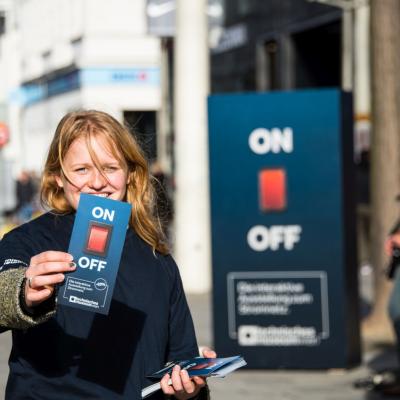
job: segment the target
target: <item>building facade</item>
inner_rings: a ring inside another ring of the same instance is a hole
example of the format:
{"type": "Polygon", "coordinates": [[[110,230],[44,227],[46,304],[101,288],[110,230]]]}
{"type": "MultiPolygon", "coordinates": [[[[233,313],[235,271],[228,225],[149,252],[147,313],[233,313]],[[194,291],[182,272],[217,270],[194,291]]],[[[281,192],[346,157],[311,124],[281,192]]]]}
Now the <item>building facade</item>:
{"type": "Polygon", "coordinates": [[[160,40],[147,34],[145,0],[118,0],[111,2],[104,0],[15,0],[5,5],[6,25],[4,33],[1,37],[0,70],[5,78],[1,81],[0,95],[6,110],[6,118],[10,131],[10,141],[2,150],[2,170],[12,171],[14,175],[21,169],[40,171],[52,136],[57,123],[65,113],[79,109],[99,109],[114,115],[118,120],[127,122],[134,130],[150,158],[156,158],[156,120],[161,106],[160,63],[160,40]]]}
{"type": "Polygon", "coordinates": [[[211,50],[211,89],[213,93],[255,91],[286,90],[325,87],[341,87],[346,90],[353,91],[355,115],[355,144],[356,156],[369,147],[370,117],[370,71],[369,48],[369,1],[343,0],[270,0],[266,2],[251,0],[226,0],[225,5],[225,23],[218,45],[211,50]]]}

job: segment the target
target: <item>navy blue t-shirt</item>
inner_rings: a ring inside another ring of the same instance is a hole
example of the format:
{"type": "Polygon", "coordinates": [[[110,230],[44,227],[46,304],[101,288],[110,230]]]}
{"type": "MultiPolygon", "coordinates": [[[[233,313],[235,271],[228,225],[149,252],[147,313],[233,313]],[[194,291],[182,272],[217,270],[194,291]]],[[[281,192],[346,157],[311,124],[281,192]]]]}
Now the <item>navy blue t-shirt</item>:
{"type": "MultiPolygon", "coordinates": [[[[108,316],[59,305],[55,317],[42,324],[24,331],[12,330],[13,344],[9,362],[10,372],[6,392],[6,400],[27,399],[49,400],[68,399],[123,399],[136,400],[141,399],[141,389],[152,383],[145,376],[163,367],[166,362],[198,356],[198,350],[192,320],[183,290],[178,268],[170,255],[154,254],[150,246],[137,236],[133,229],[128,229],[110,309],[108,316]]],[[[67,251],[74,221],[75,214],[61,216],[48,213],[8,233],[0,243],[0,265],[4,265],[3,269],[16,267],[24,264],[29,265],[30,257],[48,250],[67,251]]],[[[165,398],[160,390],[154,394],[150,399],[165,398]]]]}

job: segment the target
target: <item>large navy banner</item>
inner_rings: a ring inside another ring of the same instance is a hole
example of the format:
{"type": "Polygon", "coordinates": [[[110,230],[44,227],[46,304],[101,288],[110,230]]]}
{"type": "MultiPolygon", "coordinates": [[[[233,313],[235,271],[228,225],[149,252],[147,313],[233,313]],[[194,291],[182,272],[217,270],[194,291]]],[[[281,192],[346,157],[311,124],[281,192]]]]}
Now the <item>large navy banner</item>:
{"type": "Polygon", "coordinates": [[[355,227],[355,209],[353,196],[352,129],[351,95],[333,89],[258,94],[214,95],[209,98],[209,122],[213,278],[214,344],[219,355],[242,354],[251,368],[334,368],[345,367],[358,362],[360,357],[355,227]]]}

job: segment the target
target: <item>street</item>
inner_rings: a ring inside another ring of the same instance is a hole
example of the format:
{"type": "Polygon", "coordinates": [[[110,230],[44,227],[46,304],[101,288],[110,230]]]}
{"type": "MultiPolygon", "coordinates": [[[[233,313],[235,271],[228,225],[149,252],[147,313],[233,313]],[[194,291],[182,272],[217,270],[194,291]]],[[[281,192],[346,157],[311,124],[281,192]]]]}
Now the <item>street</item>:
{"type": "MultiPolygon", "coordinates": [[[[295,400],[360,400],[364,399],[377,400],[382,398],[377,394],[372,393],[366,394],[361,390],[354,389],[352,383],[357,379],[368,375],[369,367],[377,369],[389,367],[395,363],[394,352],[390,347],[385,349],[369,349],[364,358],[363,365],[349,370],[303,371],[271,370],[240,370],[235,372],[223,379],[213,378],[209,379],[209,384],[213,400],[295,400]]],[[[210,299],[209,295],[189,295],[188,299],[195,323],[199,345],[212,347],[211,342],[211,326],[210,299]]],[[[4,393],[8,370],[7,361],[11,343],[11,334],[7,332],[0,335],[0,391],[4,393]]]]}

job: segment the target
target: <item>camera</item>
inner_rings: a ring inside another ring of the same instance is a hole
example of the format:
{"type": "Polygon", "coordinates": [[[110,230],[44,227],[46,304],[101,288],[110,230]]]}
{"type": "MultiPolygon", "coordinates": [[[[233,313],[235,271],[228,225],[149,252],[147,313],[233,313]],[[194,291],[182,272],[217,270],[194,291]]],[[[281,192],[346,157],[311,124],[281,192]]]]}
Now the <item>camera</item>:
{"type": "Polygon", "coordinates": [[[393,245],[392,252],[392,257],[387,269],[387,275],[389,279],[393,279],[398,266],[400,265],[400,247],[394,246],[393,245]]]}

